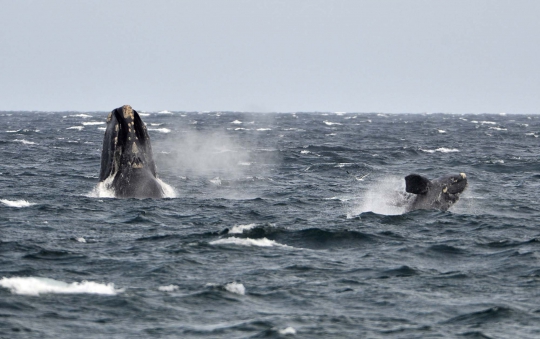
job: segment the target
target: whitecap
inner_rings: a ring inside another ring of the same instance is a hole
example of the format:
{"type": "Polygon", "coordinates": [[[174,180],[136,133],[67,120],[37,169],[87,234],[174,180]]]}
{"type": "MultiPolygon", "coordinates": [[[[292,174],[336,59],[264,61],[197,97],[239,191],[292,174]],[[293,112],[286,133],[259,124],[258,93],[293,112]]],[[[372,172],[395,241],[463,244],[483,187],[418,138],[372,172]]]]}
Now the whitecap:
{"type": "Polygon", "coordinates": [[[488,129],[491,129],[501,131],[507,131],[507,130],[506,128],[496,127],[491,127],[488,129]]]}
{"type": "Polygon", "coordinates": [[[245,295],[245,289],[244,285],[240,283],[233,282],[228,284],[227,284],[224,286],[225,290],[229,291],[229,292],[241,295],[245,295]]]}
{"type": "Polygon", "coordinates": [[[231,124],[242,124],[242,122],[238,120],[234,120],[236,121],[231,122],[231,124]]]}
{"type": "Polygon", "coordinates": [[[107,129],[104,127],[99,127],[96,129],[105,131],[107,129]]]}
{"type": "Polygon", "coordinates": [[[65,129],[76,129],[80,131],[85,128],[83,127],[85,126],[71,126],[73,127],[69,127],[65,129]]]}
{"type": "Polygon", "coordinates": [[[82,122],[82,124],[86,126],[87,125],[101,125],[107,123],[103,121],[92,121],[90,122],[82,122]]]}
{"type": "Polygon", "coordinates": [[[292,327],[287,327],[287,328],[278,331],[282,335],[295,335],[297,333],[295,329],[292,327]]]}
{"type": "Polygon", "coordinates": [[[77,114],[75,115],[70,115],[70,117],[78,117],[85,118],[89,118],[93,117],[91,115],[83,114],[77,114]]]}
{"type": "Polygon", "coordinates": [[[303,150],[299,153],[304,154],[309,154],[312,152],[307,150],[303,150]]]}
{"type": "Polygon", "coordinates": [[[158,114],[172,114],[172,112],[167,110],[161,110],[163,111],[159,111],[158,114]]]}
{"type": "Polygon", "coordinates": [[[87,281],[68,283],[48,278],[34,277],[19,277],[5,278],[5,277],[0,280],[0,286],[9,289],[14,294],[38,296],[41,294],[49,293],[58,294],[81,294],[79,293],[106,295],[115,295],[118,293],[123,292],[123,289],[115,289],[113,283],[103,284],[87,281]]]}
{"type": "Polygon", "coordinates": [[[457,149],[453,149],[441,147],[442,148],[434,149],[436,150],[431,150],[419,149],[422,151],[428,153],[433,153],[437,152],[446,153],[461,152],[457,149]]]}
{"type": "Polygon", "coordinates": [[[488,121],[482,121],[479,123],[484,124],[489,124],[494,125],[498,124],[496,122],[488,121]]]}
{"type": "Polygon", "coordinates": [[[163,125],[163,123],[150,123],[151,126],[159,126],[163,125]]]}
{"type": "Polygon", "coordinates": [[[173,284],[166,286],[159,286],[158,289],[159,291],[168,292],[172,292],[177,290],[180,288],[176,285],[171,285],[173,284]]]}
{"type": "Polygon", "coordinates": [[[255,130],[259,131],[270,131],[273,129],[269,128],[259,128],[255,130]]]}
{"type": "Polygon", "coordinates": [[[289,246],[281,244],[269,239],[265,238],[259,239],[244,238],[228,237],[230,238],[225,238],[217,240],[210,242],[211,245],[235,245],[244,246],[267,247],[275,247],[273,246],[282,247],[289,247],[289,246]]]}
{"type": "Polygon", "coordinates": [[[141,116],[146,116],[144,117],[149,116],[151,115],[148,113],[143,113],[139,112],[138,114],[141,116]]]}
{"type": "Polygon", "coordinates": [[[86,243],[86,239],[82,237],[79,237],[75,239],[77,240],[77,241],[81,243],[86,243]]]}
{"type": "Polygon", "coordinates": [[[343,125],[340,123],[332,122],[328,121],[324,120],[326,121],[322,121],[327,125],[329,126],[336,125],[343,125]]]}
{"type": "Polygon", "coordinates": [[[156,131],[162,133],[170,133],[171,131],[170,129],[166,128],[160,128],[154,129],[150,128],[147,130],[152,131],[156,131]]]}
{"type": "Polygon", "coordinates": [[[37,143],[23,139],[16,139],[12,141],[23,143],[21,144],[30,145],[34,145],[37,143]]]}
{"type": "Polygon", "coordinates": [[[253,165],[249,162],[239,162],[238,165],[243,166],[250,166],[253,165]]]}
{"type": "Polygon", "coordinates": [[[444,130],[440,130],[439,128],[438,132],[442,134],[445,134],[447,132],[444,130]]]}
{"type": "Polygon", "coordinates": [[[222,183],[220,178],[218,177],[215,178],[210,180],[210,182],[214,184],[219,186],[222,183]]]}
{"type": "Polygon", "coordinates": [[[232,234],[240,234],[247,230],[249,230],[255,227],[257,225],[253,223],[252,224],[244,225],[239,225],[233,226],[229,232],[227,233],[232,234]]]}
{"type": "Polygon", "coordinates": [[[31,203],[25,200],[19,200],[13,201],[5,199],[0,199],[0,202],[9,207],[15,207],[17,208],[28,207],[36,204],[32,203],[31,203]]]}

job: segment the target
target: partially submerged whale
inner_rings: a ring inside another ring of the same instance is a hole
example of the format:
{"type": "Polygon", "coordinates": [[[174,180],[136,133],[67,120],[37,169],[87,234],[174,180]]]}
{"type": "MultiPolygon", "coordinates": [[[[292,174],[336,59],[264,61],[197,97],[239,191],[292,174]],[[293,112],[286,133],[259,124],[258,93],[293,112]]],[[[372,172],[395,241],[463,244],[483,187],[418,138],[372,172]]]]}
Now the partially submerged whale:
{"type": "Polygon", "coordinates": [[[118,198],[161,198],[165,196],[162,186],[158,180],[150,142],[146,127],[139,115],[131,106],[125,105],[113,110],[107,118],[107,127],[104,136],[99,180],[107,185],[107,188],[112,189],[118,198]]]}
{"type": "Polygon", "coordinates": [[[405,177],[406,187],[406,192],[414,194],[412,202],[408,205],[407,210],[410,211],[420,209],[437,209],[442,211],[446,211],[455,203],[459,200],[459,196],[467,188],[467,178],[464,172],[457,175],[450,175],[432,180],[417,174],[411,174],[405,177]]]}

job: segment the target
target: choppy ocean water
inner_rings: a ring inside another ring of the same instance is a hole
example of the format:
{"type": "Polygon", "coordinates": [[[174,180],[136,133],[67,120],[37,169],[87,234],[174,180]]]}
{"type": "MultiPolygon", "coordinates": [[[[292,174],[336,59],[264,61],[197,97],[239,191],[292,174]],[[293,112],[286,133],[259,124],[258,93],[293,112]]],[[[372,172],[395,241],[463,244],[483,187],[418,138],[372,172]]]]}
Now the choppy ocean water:
{"type": "Polygon", "coordinates": [[[146,113],[141,117],[148,127],[160,178],[176,190],[169,199],[113,199],[97,187],[102,142],[107,112],[0,112],[0,338],[493,338],[531,338],[540,336],[540,255],[539,198],[540,178],[538,148],[539,115],[358,114],[324,113],[260,114],[225,112],[195,113],[146,113]],[[392,202],[404,188],[403,176],[415,172],[431,178],[465,171],[470,185],[457,204],[447,212],[420,210],[406,213],[392,202]]]}

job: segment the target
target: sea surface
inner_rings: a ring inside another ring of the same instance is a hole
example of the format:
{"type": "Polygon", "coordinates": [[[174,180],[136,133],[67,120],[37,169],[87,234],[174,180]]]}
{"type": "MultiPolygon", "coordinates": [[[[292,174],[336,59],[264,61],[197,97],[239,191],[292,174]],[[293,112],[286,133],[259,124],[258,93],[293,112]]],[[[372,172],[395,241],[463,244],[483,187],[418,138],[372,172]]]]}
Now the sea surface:
{"type": "Polygon", "coordinates": [[[117,199],[97,185],[106,112],[0,112],[0,338],[536,338],[540,337],[540,116],[505,114],[454,115],[442,114],[268,113],[216,112],[164,112],[141,112],[150,134],[159,178],[174,189],[163,199],[117,199]],[[430,178],[465,172],[470,185],[450,211],[420,210],[408,212],[397,202],[404,193],[404,176],[415,172],[430,178]]]}

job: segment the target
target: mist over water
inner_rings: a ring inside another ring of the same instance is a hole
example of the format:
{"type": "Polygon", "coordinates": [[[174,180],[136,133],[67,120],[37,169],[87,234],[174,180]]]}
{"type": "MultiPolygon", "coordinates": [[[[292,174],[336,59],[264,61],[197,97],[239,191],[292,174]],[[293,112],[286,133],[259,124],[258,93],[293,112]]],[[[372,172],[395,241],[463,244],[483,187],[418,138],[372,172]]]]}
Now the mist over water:
{"type": "Polygon", "coordinates": [[[159,179],[173,191],[166,199],[116,199],[98,180],[106,112],[74,112],[48,113],[0,112],[0,293],[0,338],[345,338],[533,338],[539,336],[539,255],[540,183],[538,145],[539,117],[523,115],[372,114],[336,113],[253,114],[244,112],[145,112],[141,117],[148,127],[159,179]],[[433,210],[405,211],[404,176],[415,172],[430,179],[465,172],[470,185],[448,212],[433,210]]]}

